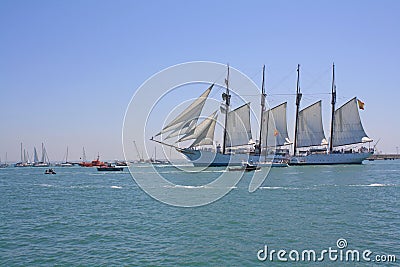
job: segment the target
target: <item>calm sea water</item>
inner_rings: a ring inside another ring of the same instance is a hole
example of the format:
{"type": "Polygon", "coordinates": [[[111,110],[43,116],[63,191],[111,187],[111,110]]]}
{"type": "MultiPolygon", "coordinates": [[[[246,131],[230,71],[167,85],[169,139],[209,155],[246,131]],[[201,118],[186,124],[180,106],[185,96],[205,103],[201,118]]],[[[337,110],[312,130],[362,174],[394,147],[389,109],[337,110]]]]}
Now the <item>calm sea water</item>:
{"type": "MultiPolygon", "coordinates": [[[[313,249],[317,251],[336,247],[336,241],[340,238],[346,238],[349,249],[370,250],[375,254],[393,254],[400,258],[400,161],[375,161],[359,166],[329,166],[276,168],[271,171],[261,188],[253,193],[247,192],[251,173],[247,174],[231,192],[223,198],[206,206],[194,208],[182,208],[169,206],[152,199],[138,187],[127,171],[122,173],[101,173],[91,168],[55,168],[57,175],[44,175],[43,168],[14,168],[0,169],[0,266],[63,265],[107,266],[112,265],[155,266],[265,266],[277,264],[277,260],[261,262],[257,258],[257,252],[266,245],[271,249],[298,250],[313,249]]],[[[220,169],[201,174],[186,174],[166,166],[162,171],[177,181],[198,184],[209,181],[220,169]]],[[[150,167],[136,168],[138,175],[153,171],[150,167]]],[[[326,261],[320,265],[344,265],[326,261]]],[[[309,264],[304,262],[299,262],[294,265],[309,264]]],[[[283,266],[291,263],[279,262],[283,266]]]]}

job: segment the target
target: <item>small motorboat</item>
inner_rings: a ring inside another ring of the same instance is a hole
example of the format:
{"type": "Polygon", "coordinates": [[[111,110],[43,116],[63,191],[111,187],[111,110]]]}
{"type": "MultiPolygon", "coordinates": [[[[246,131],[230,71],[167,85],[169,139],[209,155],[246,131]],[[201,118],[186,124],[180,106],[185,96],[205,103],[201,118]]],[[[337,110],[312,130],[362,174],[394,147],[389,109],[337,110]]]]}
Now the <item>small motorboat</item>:
{"type": "Polygon", "coordinates": [[[229,168],[229,171],[253,171],[261,169],[261,166],[258,166],[247,162],[247,163],[242,164],[242,166],[237,168],[229,168]]]}
{"type": "Polygon", "coordinates": [[[123,167],[117,167],[114,165],[109,163],[107,164],[102,165],[99,167],[97,167],[97,170],[100,171],[123,171],[123,167]]]}
{"type": "Polygon", "coordinates": [[[115,161],[115,165],[119,167],[128,167],[128,162],[126,161],[115,161]]]}
{"type": "Polygon", "coordinates": [[[56,174],[56,173],[53,169],[49,168],[51,169],[46,169],[45,174],[56,174]]]}
{"type": "Polygon", "coordinates": [[[260,162],[257,164],[258,166],[267,167],[289,167],[289,163],[288,165],[287,161],[283,160],[273,160],[272,162],[268,161],[270,162],[260,162]]]}

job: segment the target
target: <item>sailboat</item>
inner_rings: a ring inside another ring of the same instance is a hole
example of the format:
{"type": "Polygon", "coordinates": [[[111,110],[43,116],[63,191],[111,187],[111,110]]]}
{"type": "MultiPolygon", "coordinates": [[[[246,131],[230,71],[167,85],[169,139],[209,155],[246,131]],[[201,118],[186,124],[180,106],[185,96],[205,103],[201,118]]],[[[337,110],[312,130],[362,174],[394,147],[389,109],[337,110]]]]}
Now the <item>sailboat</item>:
{"type": "Polygon", "coordinates": [[[68,145],[67,147],[65,161],[66,162],[61,163],[60,166],[63,167],[72,167],[73,165],[72,163],[68,162],[68,151],[69,153],[68,149],[68,145]]]}
{"type": "Polygon", "coordinates": [[[35,167],[46,167],[50,166],[49,158],[48,158],[46,150],[43,143],[42,144],[42,156],[40,162],[38,159],[38,155],[36,149],[36,147],[34,147],[34,161],[32,166],[35,167]]]}
{"type": "Polygon", "coordinates": [[[231,96],[229,88],[229,64],[225,81],[226,86],[222,98],[224,102],[220,112],[225,114],[223,132],[223,140],[222,147],[219,143],[214,150],[214,135],[218,114],[218,110],[212,113],[199,123],[197,123],[206,100],[214,85],[213,84],[198,98],[157,134],[156,137],[169,132],[167,139],[175,136],[179,136],[178,143],[190,140],[195,140],[187,147],[183,148],[157,140],[152,137],[151,140],[174,148],[181,153],[196,167],[242,166],[245,163],[256,163],[260,162],[260,148],[261,142],[257,145],[252,141],[252,137],[250,119],[250,103],[246,103],[232,110],[230,104],[231,96]]]}
{"type": "Polygon", "coordinates": [[[21,141],[20,148],[20,161],[14,164],[14,167],[28,167],[32,166],[32,163],[30,161],[29,156],[23,147],[23,145],[21,141]]]}
{"type": "Polygon", "coordinates": [[[355,97],[344,104],[335,111],[336,98],[335,69],[333,64],[332,93],[332,103],[331,123],[330,142],[327,141],[323,130],[321,100],[299,111],[302,96],[299,84],[300,69],[298,64],[297,73],[296,112],[294,146],[294,151],[289,163],[291,165],[320,165],[343,164],[360,164],[367,158],[373,154],[373,149],[369,149],[362,147],[358,150],[353,148],[347,149],[346,146],[372,142],[365,132],[361,122],[358,110],[359,106],[359,100],[355,97]]]}
{"type": "Polygon", "coordinates": [[[6,151],[5,157],[5,161],[3,164],[1,161],[1,157],[0,160],[0,168],[6,168],[10,165],[7,163],[7,153],[6,151]]]}
{"type": "Polygon", "coordinates": [[[163,160],[157,159],[157,151],[155,146],[154,151],[154,159],[152,158],[150,158],[150,163],[154,165],[166,165],[171,163],[167,160],[163,160]]]}
{"type": "Polygon", "coordinates": [[[136,141],[133,141],[134,146],[137,153],[138,159],[138,161],[136,162],[141,163],[145,163],[144,157],[143,156],[143,152],[141,156],[140,152],[139,154],[139,150],[137,146],[136,141]]]}

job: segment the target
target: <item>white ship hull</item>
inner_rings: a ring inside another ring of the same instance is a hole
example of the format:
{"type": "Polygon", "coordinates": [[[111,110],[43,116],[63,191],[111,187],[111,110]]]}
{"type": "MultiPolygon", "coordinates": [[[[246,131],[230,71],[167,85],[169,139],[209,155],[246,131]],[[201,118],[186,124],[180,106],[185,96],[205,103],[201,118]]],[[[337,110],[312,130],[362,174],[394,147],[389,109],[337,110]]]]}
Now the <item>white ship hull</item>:
{"type": "Polygon", "coordinates": [[[48,163],[35,163],[31,166],[36,167],[48,167],[51,165],[48,163]]]}
{"type": "Polygon", "coordinates": [[[185,155],[188,160],[196,167],[213,167],[236,166],[242,166],[243,162],[254,162],[254,163],[258,162],[260,157],[259,155],[243,154],[228,154],[216,153],[212,151],[201,150],[187,149],[179,149],[178,151],[185,155]]]}
{"type": "Polygon", "coordinates": [[[346,164],[360,164],[367,158],[373,154],[369,152],[366,153],[341,153],[335,154],[337,153],[327,154],[312,154],[304,156],[296,156],[291,158],[288,165],[323,165],[346,164]]]}

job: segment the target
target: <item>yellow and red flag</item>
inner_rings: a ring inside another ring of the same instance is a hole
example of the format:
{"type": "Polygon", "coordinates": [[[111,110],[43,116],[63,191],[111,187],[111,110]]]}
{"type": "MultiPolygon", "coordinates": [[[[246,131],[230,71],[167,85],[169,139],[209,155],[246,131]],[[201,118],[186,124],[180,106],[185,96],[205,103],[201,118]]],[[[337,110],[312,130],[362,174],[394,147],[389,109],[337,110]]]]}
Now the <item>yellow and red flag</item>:
{"type": "Polygon", "coordinates": [[[274,136],[278,136],[279,133],[276,128],[274,131],[274,136]]]}
{"type": "Polygon", "coordinates": [[[358,104],[359,109],[364,110],[364,107],[365,103],[358,99],[357,98],[358,104]]]}

